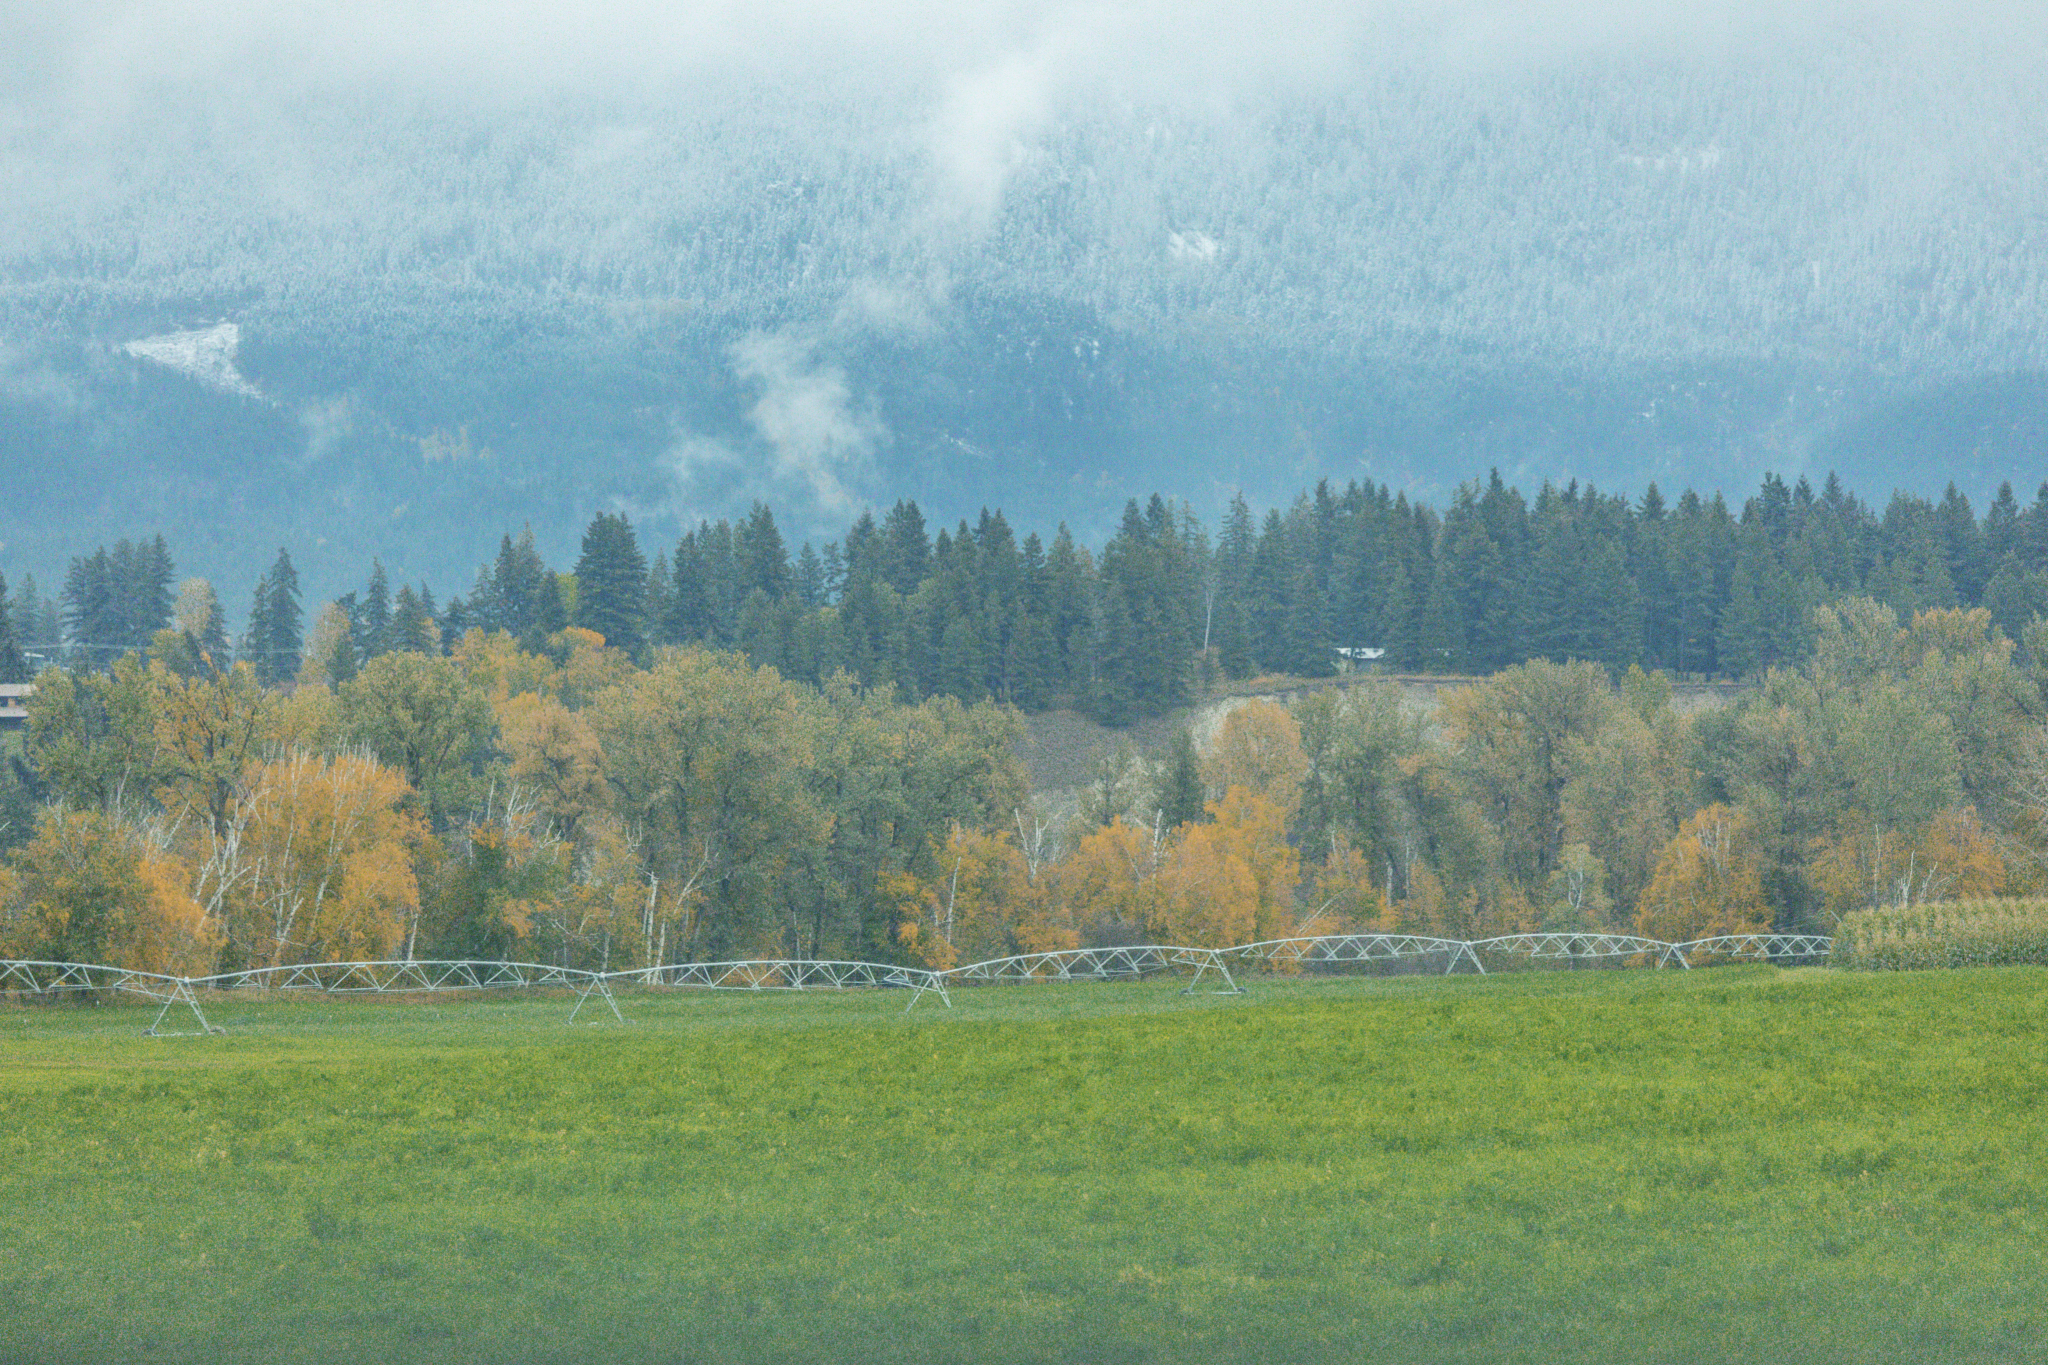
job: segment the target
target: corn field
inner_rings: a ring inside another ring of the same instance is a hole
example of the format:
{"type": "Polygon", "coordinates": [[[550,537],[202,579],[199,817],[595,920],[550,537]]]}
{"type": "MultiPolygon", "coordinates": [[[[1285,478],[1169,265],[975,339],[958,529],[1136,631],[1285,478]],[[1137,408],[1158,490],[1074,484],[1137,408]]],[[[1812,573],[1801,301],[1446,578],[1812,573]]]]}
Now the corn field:
{"type": "Polygon", "coordinates": [[[2048,965],[2048,899],[1981,899],[1866,910],[1845,916],[1838,927],[1832,958],[1834,967],[1864,970],[1907,970],[1931,968],[2028,964],[2048,965]]]}

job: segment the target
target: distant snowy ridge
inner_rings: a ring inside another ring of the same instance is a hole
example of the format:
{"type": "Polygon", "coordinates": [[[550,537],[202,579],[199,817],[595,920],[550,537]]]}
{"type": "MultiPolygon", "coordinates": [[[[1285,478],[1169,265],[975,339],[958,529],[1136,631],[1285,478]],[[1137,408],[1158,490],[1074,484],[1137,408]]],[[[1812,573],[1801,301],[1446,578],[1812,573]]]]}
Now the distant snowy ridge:
{"type": "Polygon", "coordinates": [[[237,370],[235,363],[240,337],[238,324],[225,320],[209,328],[169,333],[129,342],[122,348],[129,354],[180,372],[217,391],[258,399],[265,396],[237,370]]]}

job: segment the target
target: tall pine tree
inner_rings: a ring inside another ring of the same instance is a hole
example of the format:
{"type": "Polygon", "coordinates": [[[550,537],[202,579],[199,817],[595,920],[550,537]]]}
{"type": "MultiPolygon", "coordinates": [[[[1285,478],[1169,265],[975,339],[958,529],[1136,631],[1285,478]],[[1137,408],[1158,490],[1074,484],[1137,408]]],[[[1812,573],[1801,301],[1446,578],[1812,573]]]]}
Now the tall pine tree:
{"type": "Polygon", "coordinates": [[[20,645],[14,625],[14,616],[4,575],[0,575],[0,683],[20,683],[28,681],[30,674],[28,662],[20,645]]]}
{"type": "Polygon", "coordinates": [[[303,643],[301,594],[298,576],[287,549],[281,547],[276,561],[257,584],[252,604],[247,642],[258,680],[271,687],[295,678],[300,668],[303,643]]]}
{"type": "Polygon", "coordinates": [[[603,636],[607,644],[631,655],[640,655],[645,645],[642,615],[645,603],[648,568],[627,518],[623,514],[599,513],[586,529],[577,566],[576,624],[603,636]]]}

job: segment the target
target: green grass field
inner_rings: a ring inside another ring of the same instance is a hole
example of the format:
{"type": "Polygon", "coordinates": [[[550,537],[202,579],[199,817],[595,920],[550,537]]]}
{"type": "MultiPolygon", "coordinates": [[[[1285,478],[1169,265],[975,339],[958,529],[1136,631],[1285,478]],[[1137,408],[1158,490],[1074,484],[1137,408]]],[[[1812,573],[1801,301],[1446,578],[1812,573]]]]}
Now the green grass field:
{"type": "Polygon", "coordinates": [[[566,1026],[566,997],[220,1001],[209,1008],[226,1037],[143,1039],[141,1006],[0,1008],[0,1362],[67,1361],[1161,1361],[2029,1361],[2048,1359],[2048,971],[2026,968],[1890,976],[1751,968],[1262,982],[1244,997],[1180,996],[1177,982],[969,989],[901,1014],[903,995],[622,995],[629,1025],[566,1026]]]}

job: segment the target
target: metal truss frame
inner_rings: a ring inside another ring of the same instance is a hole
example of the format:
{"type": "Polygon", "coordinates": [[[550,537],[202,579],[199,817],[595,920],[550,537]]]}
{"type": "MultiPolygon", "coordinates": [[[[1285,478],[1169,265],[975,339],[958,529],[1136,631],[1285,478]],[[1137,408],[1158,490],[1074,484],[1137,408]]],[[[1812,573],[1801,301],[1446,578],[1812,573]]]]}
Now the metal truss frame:
{"type": "Polygon", "coordinates": [[[1757,933],[1718,936],[1672,945],[1672,951],[1682,956],[1695,952],[1751,960],[1781,961],[1787,959],[1801,960],[1831,955],[1833,940],[1830,936],[1786,933],[1757,933]]]}
{"type": "Polygon", "coordinates": [[[1450,974],[1461,960],[1469,960],[1477,971],[1484,974],[1485,969],[1467,941],[1393,933],[1362,933],[1289,938],[1256,942],[1220,951],[1255,962],[1286,965],[1391,961],[1447,955],[1445,974],[1450,974]]]}
{"type": "Polygon", "coordinates": [[[556,965],[483,960],[378,961],[292,964],[246,970],[195,979],[190,983],[215,990],[245,989],[315,991],[331,994],[403,994],[558,986],[580,992],[569,1019],[572,1023],[593,993],[604,1000],[620,1023],[624,1021],[603,973],[556,965]]]}
{"type": "Polygon", "coordinates": [[[1513,934],[1472,941],[1471,948],[1529,957],[1533,960],[1549,959],[1572,961],[1655,956],[1660,968],[1675,958],[1685,968],[1691,965],[1673,944],[1633,934],[1597,931],[1569,931],[1513,934]]]}
{"type": "Polygon", "coordinates": [[[41,995],[119,992],[138,994],[163,1005],[143,1036],[198,1036],[225,1032],[208,1022],[187,978],[100,965],[26,960],[0,960],[0,992],[41,995]],[[199,1027],[192,1031],[166,1031],[161,1026],[174,1006],[181,1003],[189,1007],[199,1027]]]}
{"type": "Polygon", "coordinates": [[[1192,966],[1195,972],[1182,994],[1193,993],[1205,977],[1214,972],[1224,982],[1217,994],[1243,994],[1231,975],[1225,958],[1237,950],[1154,945],[1125,946],[1056,950],[998,958],[950,969],[942,975],[963,981],[989,983],[1131,979],[1183,966],[1192,966]]]}
{"type": "Polygon", "coordinates": [[[905,966],[857,961],[795,959],[759,959],[701,963],[683,963],[606,973],[608,979],[631,981],[641,985],[716,989],[800,991],[807,990],[908,988],[912,993],[906,1012],[928,992],[935,992],[948,1008],[952,1007],[942,973],[905,966]]]}
{"type": "Polygon", "coordinates": [[[1469,941],[1391,932],[1283,938],[1223,948],[1147,945],[1065,949],[997,958],[938,971],[892,964],[840,960],[760,959],[678,964],[605,972],[555,965],[486,960],[377,961],[293,964],[189,978],[102,965],[32,960],[0,960],[0,995],[120,992],[141,995],[162,1005],[144,1036],[193,1036],[225,1032],[207,1020],[194,989],[308,991],[336,994],[405,994],[543,987],[577,991],[571,1023],[593,996],[602,1000],[620,1024],[625,1022],[610,983],[629,982],[645,986],[763,991],[909,989],[907,1011],[932,992],[950,1009],[948,983],[1071,982],[1138,978],[1177,968],[1194,969],[1183,994],[1194,993],[1211,974],[1222,981],[1215,994],[1243,994],[1229,968],[1354,963],[1445,957],[1447,975],[1463,961],[1485,974],[1481,951],[1550,960],[1645,959],[1690,969],[1692,955],[1778,962],[1828,957],[1834,941],[1829,936],[1791,933],[1734,934],[1673,943],[1621,932],[1516,933],[1469,941]],[[163,1022],[180,1003],[190,1009],[199,1027],[190,1034],[163,1031],[163,1022]]]}

